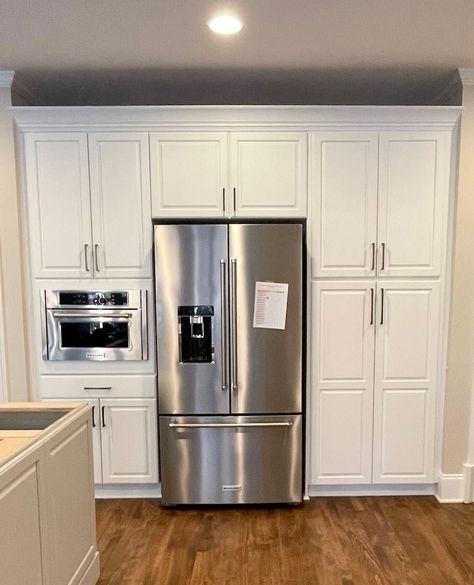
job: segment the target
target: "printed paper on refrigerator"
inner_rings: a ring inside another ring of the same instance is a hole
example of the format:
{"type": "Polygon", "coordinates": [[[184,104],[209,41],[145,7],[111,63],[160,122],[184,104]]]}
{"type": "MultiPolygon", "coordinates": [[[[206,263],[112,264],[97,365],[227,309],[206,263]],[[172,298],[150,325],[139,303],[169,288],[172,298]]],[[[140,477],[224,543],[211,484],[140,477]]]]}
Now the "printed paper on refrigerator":
{"type": "Polygon", "coordinates": [[[288,283],[261,282],[257,281],[255,285],[255,296],[253,326],[255,328],[279,329],[284,331],[286,324],[286,319],[288,295],[288,283]]]}

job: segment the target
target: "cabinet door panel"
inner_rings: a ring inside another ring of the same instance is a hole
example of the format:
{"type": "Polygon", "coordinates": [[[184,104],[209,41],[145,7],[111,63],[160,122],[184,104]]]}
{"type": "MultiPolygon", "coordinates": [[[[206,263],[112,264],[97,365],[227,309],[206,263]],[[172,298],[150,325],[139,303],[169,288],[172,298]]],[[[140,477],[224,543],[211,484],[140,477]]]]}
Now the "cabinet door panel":
{"type": "Polygon", "coordinates": [[[43,278],[73,278],[92,276],[90,257],[91,245],[91,226],[87,139],[86,133],[35,133],[25,135],[26,180],[31,258],[33,276],[43,278]]]}
{"type": "Polygon", "coordinates": [[[109,133],[94,133],[89,135],[92,215],[94,247],[95,271],[96,276],[105,277],[151,277],[152,255],[152,238],[149,172],[148,133],[116,132],[109,133]]]}
{"type": "Polygon", "coordinates": [[[378,137],[377,133],[342,132],[330,132],[313,134],[313,162],[312,166],[314,198],[312,206],[314,255],[312,268],[314,276],[346,276],[351,277],[375,275],[374,247],[376,243],[377,219],[377,191],[378,137]]]}
{"type": "Polygon", "coordinates": [[[313,388],[314,396],[312,418],[312,453],[311,484],[371,483],[372,473],[372,433],[375,307],[375,281],[364,282],[355,281],[351,282],[313,282],[313,308],[315,312],[312,335],[313,343],[313,388]]]}
{"type": "Polygon", "coordinates": [[[133,400],[119,399],[104,399],[100,401],[101,413],[103,408],[102,429],[102,449],[103,477],[104,483],[152,483],[158,481],[157,428],[156,401],[149,399],[137,399],[133,400]]]}
{"type": "Polygon", "coordinates": [[[438,332],[439,320],[439,284],[435,282],[392,282],[378,284],[378,314],[376,338],[376,354],[374,420],[374,481],[380,483],[427,483],[433,481],[433,455],[435,410],[437,383],[438,332]],[[382,294],[383,298],[383,320],[382,315],[382,294]]]}
{"type": "Polygon", "coordinates": [[[449,135],[441,133],[419,132],[382,132],[380,137],[379,202],[378,238],[380,260],[378,265],[379,276],[439,276],[441,268],[441,255],[445,249],[446,233],[446,221],[449,191],[449,135]],[[385,247],[384,259],[382,263],[382,243],[385,247]]]}
{"type": "Polygon", "coordinates": [[[156,132],[150,133],[151,163],[152,197],[152,217],[201,217],[224,216],[225,200],[224,190],[227,185],[227,163],[226,154],[227,136],[225,132],[156,132]]]}
{"type": "Polygon", "coordinates": [[[42,585],[46,582],[43,576],[42,555],[42,541],[46,535],[42,532],[40,522],[40,513],[45,511],[39,509],[40,495],[38,464],[29,457],[26,461],[19,464],[13,469],[0,476],[0,516],[1,520],[0,535],[0,578],[2,585],[42,585]]]}
{"type": "Polygon", "coordinates": [[[236,217],[305,217],[307,205],[307,135],[303,132],[231,132],[230,136],[231,148],[231,185],[235,192],[234,204],[236,217]]]}

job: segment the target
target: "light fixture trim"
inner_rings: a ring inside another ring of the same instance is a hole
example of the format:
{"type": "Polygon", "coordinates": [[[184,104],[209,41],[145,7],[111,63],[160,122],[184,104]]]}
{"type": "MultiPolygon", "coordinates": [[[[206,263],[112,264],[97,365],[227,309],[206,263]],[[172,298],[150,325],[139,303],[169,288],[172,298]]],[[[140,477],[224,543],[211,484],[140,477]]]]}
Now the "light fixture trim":
{"type": "Polygon", "coordinates": [[[230,35],[238,33],[242,29],[243,25],[242,21],[236,17],[232,15],[226,14],[221,14],[211,19],[208,23],[208,27],[214,32],[221,35],[230,35]]]}

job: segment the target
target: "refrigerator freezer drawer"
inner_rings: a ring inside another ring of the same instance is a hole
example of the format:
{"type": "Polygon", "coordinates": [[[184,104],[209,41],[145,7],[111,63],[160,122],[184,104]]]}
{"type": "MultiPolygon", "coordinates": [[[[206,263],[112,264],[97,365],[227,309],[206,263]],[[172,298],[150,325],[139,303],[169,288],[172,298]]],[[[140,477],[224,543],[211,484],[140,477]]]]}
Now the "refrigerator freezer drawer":
{"type": "Polygon", "coordinates": [[[271,415],[267,416],[160,416],[161,475],[162,479],[162,504],[167,505],[192,504],[246,504],[269,503],[298,503],[302,501],[302,415],[271,415]]]}

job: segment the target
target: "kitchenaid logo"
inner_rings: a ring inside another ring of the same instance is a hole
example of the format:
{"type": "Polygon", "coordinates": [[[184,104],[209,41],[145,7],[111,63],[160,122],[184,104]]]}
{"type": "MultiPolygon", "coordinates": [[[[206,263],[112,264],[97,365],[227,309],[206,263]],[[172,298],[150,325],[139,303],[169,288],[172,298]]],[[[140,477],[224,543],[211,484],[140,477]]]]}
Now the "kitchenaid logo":
{"type": "Polygon", "coordinates": [[[105,359],[105,354],[104,352],[98,353],[92,353],[88,352],[87,354],[86,352],[86,359],[98,360],[105,359]]]}

